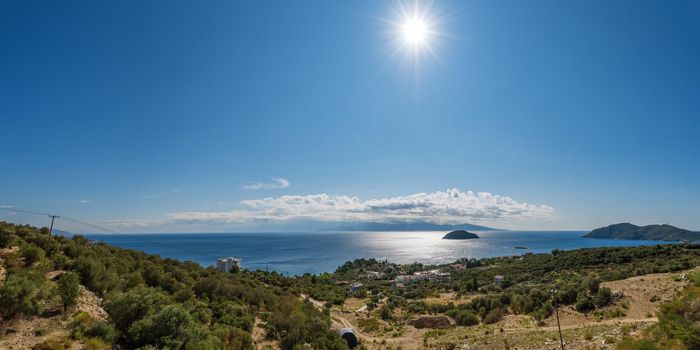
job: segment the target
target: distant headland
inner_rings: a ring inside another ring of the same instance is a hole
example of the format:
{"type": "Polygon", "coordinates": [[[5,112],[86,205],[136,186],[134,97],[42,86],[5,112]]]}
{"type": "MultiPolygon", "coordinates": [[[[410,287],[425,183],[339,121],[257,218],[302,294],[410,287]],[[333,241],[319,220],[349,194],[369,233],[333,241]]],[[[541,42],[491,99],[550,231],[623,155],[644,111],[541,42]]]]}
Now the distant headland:
{"type": "Polygon", "coordinates": [[[451,232],[450,232],[443,237],[443,239],[458,240],[475,239],[479,238],[479,236],[473,233],[465,231],[466,230],[456,230],[451,232]]]}
{"type": "Polygon", "coordinates": [[[344,223],[333,228],[338,231],[443,231],[458,230],[481,231],[502,231],[502,229],[494,228],[466,223],[458,224],[438,224],[422,221],[415,221],[411,222],[362,222],[344,223]]]}
{"type": "Polygon", "coordinates": [[[679,241],[700,241],[700,232],[695,232],[675,227],[667,224],[659,225],[659,224],[643,226],[639,226],[629,223],[620,223],[596,229],[582,237],[588,238],[611,239],[644,240],[679,241]]]}

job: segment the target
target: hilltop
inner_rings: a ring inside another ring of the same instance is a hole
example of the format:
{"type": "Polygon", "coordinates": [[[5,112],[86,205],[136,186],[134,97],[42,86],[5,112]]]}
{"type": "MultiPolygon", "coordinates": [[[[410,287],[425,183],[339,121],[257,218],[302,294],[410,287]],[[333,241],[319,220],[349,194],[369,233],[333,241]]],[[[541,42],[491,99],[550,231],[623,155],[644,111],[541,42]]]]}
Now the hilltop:
{"type": "Polygon", "coordinates": [[[647,240],[680,241],[700,241],[700,233],[678,228],[674,226],[664,224],[662,225],[655,225],[639,226],[629,223],[620,223],[597,229],[592,231],[583,237],[587,238],[612,239],[647,240]]]}

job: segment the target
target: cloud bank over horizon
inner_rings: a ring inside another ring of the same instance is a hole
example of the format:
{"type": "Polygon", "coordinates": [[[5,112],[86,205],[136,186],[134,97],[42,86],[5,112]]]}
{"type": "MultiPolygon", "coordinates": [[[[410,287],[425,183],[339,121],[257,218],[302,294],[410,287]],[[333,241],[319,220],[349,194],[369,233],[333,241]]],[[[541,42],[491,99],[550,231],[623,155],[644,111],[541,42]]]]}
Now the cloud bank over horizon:
{"type": "Polygon", "coordinates": [[[320,194],[300,195],[287,195],[257,199],[244,200],[240,202],[241,208],[227,211],[185,211],[168,213],[163,220],[127,220],[110,222],[111,226],[130,227],[145,227],[157,225],[193,225],[212,224],[249,225],[300,220],[312,220],[324,222],[389,222],[396,223],[427,222],[437,224],[452,224],[512,221],[553,218],[554,209],[546,205],[538,205],[516,201],[510,197],[483,192],[462,191],[457,188],[429,193],[424,192],[403,196],[362,200],[356,196],[320,194]]]}

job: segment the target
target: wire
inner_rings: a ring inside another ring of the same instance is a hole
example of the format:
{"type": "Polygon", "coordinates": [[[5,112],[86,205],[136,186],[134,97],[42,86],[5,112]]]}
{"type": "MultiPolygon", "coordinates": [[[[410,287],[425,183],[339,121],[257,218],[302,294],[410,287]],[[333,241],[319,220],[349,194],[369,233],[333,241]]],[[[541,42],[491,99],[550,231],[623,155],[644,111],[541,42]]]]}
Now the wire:
{"type": "Polygon", "coordinates": [[[0,209],[11,212],[19,212],[37,215],[46,216],[51,216],[52,214],[36,212],[36,211],[25,210],[7,207],[0,207],[0,209]]]}
{"type": "MultiPolygon", "coordinates": [[[[123,233],[110,229],[65,216],[60,216],[61,219],[100,231],[122,236],[128,237],[145,242],[158,246],[163,246],[171,248],[171,249],[197,256],[208,260],[213,259],[214,261],[217,257],[200,252],[183,248],[182,247],[161,242],[150,240],[135,234],[131,234],[123,233]]],[[[4,207],[0,207],[0,209],[10,212],[18,212],[43,216],[51,216],[52,214],[43,213],[35,211],[4,207]]]]}

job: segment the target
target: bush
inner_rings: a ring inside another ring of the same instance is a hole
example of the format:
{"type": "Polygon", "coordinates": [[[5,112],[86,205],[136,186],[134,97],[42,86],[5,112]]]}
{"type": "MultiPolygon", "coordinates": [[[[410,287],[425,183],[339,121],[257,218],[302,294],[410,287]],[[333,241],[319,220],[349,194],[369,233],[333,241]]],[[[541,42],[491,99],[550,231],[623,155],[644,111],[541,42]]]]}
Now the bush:
{"type": "Polygon", "coordinates": [[[107,302],[105,308],[118,331],[126,333],[130,325],[144,318],[162,308],[169,303],[168,298],[161,293],[151,288],[145,287],[138,287],[107,302]]]}
{"type": "Polygon", "coordinates": [[[383,304],[380,308],[379,312],[380,316],[383,320],[390,320],[393,318],[393,314],[391,309],[388,304],[383,304]]]}
{"type": "Polygon", "coordinates": [[[112,347],[108,344],[99,339],[95,338],[90,338],[84,341],[84,350],[110,350],[112,347]]]}
{"type": "Polygon", "coordinates": [[[471,312],[464,310],[458,310],[454,316],[454,318],[457,324],[463,326],[470,326],[477,325],[479,324],[479,320],[477,316],[471,312]]]}
{"type": "Polygon", "coordinates": [[[492,310],[487,313],[483,320],[484,324],[491,324],[496,323],[502,320],[504,313],[502,309],[498,308],[492,310]]]}
{"type": "Polygon", "coordinates": [[[600,287],[594,297],[593,302],[596,307],[601,308],[607,306],[612,300],[612,293],[610,289],[606,287],[600,287]]]}
{"type": "Polygon", "coordinates": [[[65,313],[69,307],[76,305],[77,299],[79,292],[79,278],[76,273],[69,272],[65,272],[59,277],[58,282],[58,292],[61,298],[62,304],[65,313]]]}
{"type": "Polygon", "coordinates": [[[592,301],[588,297],[585,293],[579,293],[575,306],[576,310],[583,313],[587,313],[594,309],[594,305],[592,301]]]}
{"type": "Polygon", "coordinates": [[[73,320],[69,323],[68,327],[71,332],[71,337],[75,339],[79,339],[83,338],[84,334],[91,325],[93,321],[92,317],[87,313],[82,311],[75,314],[74,313],[73,320]]]}
{"type": "Polygon", "coordinates": [[[32,244],[28,244],[21,247],[21,255],[24,259],[26,266],[29,266],[36,262],[43,260],[45,258],[45,254],[44,250],[37,246],[32,244]]]}
{"type": "Polygon", "coordinates": [[[14,240],[14,231],[9,228],[2,227],[1,229],[0,227],[0,248],[5,248],[10,247],[14,240]]]}
{"type": "Polygon", "coordinates": [[[128,336],[130,337],[131,343],[138,347],[146,345],[152,345],[158,348],[181,348],[186,342],[188,333],[194,324],[191,316],[185,309],[178,305],[168,305],[153,314],[148,316],[133,323],[128,329],[128,336]]]}
{"type": "Polygon", "coordinates": [[[0,314],[3,319],[7,320],[19,315],[38,315],[42,310],[42,302],[45,297],[45,293],[43,289],[43,276],[33,276],[29,274],[21,273],[23,274],[12,274],[8,276],[5,282],[0,288],[0,314]]]}
{"type": "Polygon", "coordinates": [[[251,350],[255,349],[252,337],[251,337],[250,333],[244,331],[240,329],[224,325],[218,325],[214,328],[213,332],[218,338],[222,340],[224,344],[226,349],[239,350],[251,350]]]}
{"type": "Polygon", "coordinates": [[[51,339],[50,339],[37,344],[32,347],[32,350],[62,350],[66,349],[69,344],[65,344],[62,342],[57,340],[51,339]]]}
{"type": "Polygon", "coordinates": [[[114,327],[109,322],[103,321],[95,321],[91,326],[85,333],[86,336],[93,338],[98,338],[106,342],[110,343],[117,338],[117,333],[114,327]]]}
{"type": "Polygon", "coordinates": [[[597,293],[597,292],[599,288],[600,282],[598,279],[591,277],[586,277],[583,281],[583,287],[587,289],[593,294],[597,293]]]}
{"type": "Polygon", "coordinates": [[[648,340],[640,339],[635,339],[627,338],[618,343],[616,350],[659,350],[654,344],[654,343],[648,340]]]}

